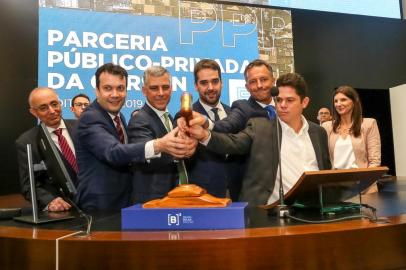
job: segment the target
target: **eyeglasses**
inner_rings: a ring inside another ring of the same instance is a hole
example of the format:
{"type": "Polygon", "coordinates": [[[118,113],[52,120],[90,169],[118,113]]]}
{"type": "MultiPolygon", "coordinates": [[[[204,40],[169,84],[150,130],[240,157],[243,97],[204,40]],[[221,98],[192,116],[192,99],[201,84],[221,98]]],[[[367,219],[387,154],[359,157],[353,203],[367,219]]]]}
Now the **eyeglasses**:
{"type": "Polygon", "coordinates": [[[74,106],[79,107],[84,107],[85,108],[89,106],[90,104],[86,102],[87,103],[76,102],[75,101],[74,106]]]}
{"type": "Polygon", "coordinates": [[[31,107],[34,109],[38,111],[43,112],[43,113],[48,112],[50,107],[55,110],[60,108],[61,106],[61,105],[58,101],[54,101],[48,104],[43,104],[37,107],[31,107]]]}

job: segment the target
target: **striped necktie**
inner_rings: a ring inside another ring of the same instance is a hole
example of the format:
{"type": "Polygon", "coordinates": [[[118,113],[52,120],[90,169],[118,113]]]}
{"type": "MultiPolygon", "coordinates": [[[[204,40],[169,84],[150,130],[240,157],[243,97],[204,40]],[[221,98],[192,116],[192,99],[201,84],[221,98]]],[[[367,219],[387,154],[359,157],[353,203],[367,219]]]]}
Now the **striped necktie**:
{"type": "Polygon", "coordinates": [[[124,132],[123,130],[120,117],[118,115],[114,117],[114,121],[116,124],[116,128],[119,138],[120,141],[123,145],[125,142],[124,132]]]}
{"type": "Polygon", "coordinates": [[[54,130],[54,132],[58,138],[58,143],[60,147],[62,153],[65,158],[71,166],[73,170],[77,173],[78,172],[78,168],[75,156],[66,139],[63,135],[62,132],[62,128],[57,128],[59,129],[54,130]]]}

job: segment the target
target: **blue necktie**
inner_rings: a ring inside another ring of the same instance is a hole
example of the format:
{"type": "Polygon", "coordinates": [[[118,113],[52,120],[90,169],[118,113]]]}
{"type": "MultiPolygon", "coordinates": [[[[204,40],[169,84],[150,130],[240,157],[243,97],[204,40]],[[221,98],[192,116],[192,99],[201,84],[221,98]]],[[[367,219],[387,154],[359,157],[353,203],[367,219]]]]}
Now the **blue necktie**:
{"type": "Polygon", "coordinates": [[[267,105],[266,107],[265,105],[265,110],[267,111],[269,119],[272,120],[276,117],[275,107],[272,105],[267,105]]]}

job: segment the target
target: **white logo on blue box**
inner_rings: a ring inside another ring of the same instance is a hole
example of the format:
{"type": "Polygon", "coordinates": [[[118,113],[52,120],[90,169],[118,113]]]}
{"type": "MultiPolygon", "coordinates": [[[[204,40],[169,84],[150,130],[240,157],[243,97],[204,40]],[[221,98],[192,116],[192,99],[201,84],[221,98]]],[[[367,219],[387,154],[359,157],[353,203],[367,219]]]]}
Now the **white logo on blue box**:
{"type": "Polygon", "coordinates": [[[194,222],[194,221],[192,216],[182,216],[182,213],[178,213],[176,214],[168,214],[168,226],[179,226],[182,224],[193,224],[194,222]]]}
{"type": "Polygon", "coordinates": [[[168,226],[172,226],[173,225],[178,226],[180,225],[180,221],[181,213],[177,213],[179,214],[168,214],[168,226]]]}

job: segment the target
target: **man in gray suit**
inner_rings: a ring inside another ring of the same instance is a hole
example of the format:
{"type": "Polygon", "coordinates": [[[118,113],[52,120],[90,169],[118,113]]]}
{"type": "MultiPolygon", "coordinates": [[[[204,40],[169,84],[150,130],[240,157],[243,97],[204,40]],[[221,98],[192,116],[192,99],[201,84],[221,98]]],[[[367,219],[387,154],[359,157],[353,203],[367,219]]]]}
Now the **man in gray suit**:
{"type": "MultiPolygon", "coordinates": [[[[276,129],[276,119],[270,120],[266,118],[252,118],[248,121],[247,126],[244,130],[236,134],[223,134],[207,130],[201,127],[205,120],[198,116],[190,121],[191,128],[186,129],[196,138],[210,150],[218,153],[237,154],[249,154],[248,167],[244,177],[240,201],[247,201],[251,205],[260,205],[271,204],[279,199],[279,176],[278,169],[279,159],[276,129]]],[[[324,170],[331,168],[328,152],[327,133],[318,125],[306,120],[302,113],[309,103],[309,97],[307,97],[307,87],[305,81],[299,74],[289,73],[279,77],[276,84],[279,90],[277,109],[280,120],[282,180],[285,194],[294,185],[304,171],[324,170]]]]}

